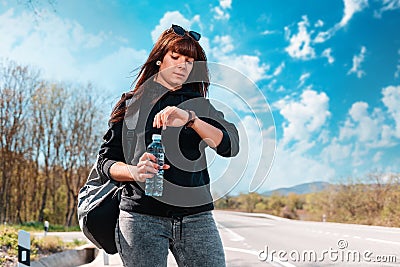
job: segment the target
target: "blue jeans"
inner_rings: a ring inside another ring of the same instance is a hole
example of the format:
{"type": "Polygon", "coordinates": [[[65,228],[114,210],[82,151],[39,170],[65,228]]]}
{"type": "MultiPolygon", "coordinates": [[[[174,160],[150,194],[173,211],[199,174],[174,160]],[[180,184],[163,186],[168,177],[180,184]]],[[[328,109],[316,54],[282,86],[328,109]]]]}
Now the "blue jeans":
{"type": "Polygon", "coordinates": [[[225,256],[221,240],[211,211],[203,212],[198,214],[186,216],[181,219],[174,219],[141,214],[133,212],[128,212],[121,210],[115,234],[118,251],[125,267],[130,267],[137,266],[141,267],[156,266],[167,266],[168,249],[170,249],[177,262],[178,266],[207,266],[214,267],[225,266],[225,256]]]}

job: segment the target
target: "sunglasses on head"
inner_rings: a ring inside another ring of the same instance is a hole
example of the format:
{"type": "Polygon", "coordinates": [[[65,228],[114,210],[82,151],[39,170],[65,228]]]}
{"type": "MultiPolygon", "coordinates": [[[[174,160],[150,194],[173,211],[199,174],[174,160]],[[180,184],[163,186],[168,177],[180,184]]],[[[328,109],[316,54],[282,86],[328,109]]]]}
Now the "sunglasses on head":
{"type": "Polygon", "coordinates": [[[186,31],[185,29],[178,25],[172,24],[172,26],[171,27],[175,34],[179,35],[180,36],[185,36],[186,33],[196,41],[199,41],[201,37],[201,34],[197,32],[193,31],[186,31]]]}

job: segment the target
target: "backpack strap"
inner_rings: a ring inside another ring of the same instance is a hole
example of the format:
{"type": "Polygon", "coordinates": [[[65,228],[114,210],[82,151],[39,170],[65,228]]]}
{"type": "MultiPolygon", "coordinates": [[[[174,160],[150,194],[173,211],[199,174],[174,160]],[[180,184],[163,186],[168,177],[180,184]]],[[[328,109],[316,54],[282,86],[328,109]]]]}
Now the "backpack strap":
{"type": "Polygon", "coordinates": [[[134,159],[134,154],[136,145],[136,141],[137,137],[136,128],[138,121],[140,109],[141,102],[141,98],[136,95],[126,101],[127,111],[126,115],[124,119],[126,127],[126,133],[125,137],[126,143],[126,152],[124,153],[127,158],[127,163],[132,161],[133,157],[134,159]]]}
{"type": "Polygon", "coordinates": [[[128,155],[129,157],[127,161],[129,162],[132,160],[134,151],[135,151],[136,144],[135,143],[136,136],[135,129],[127,129],[126,134],[127,147],[127,151],[125,155],[128,155]]]}

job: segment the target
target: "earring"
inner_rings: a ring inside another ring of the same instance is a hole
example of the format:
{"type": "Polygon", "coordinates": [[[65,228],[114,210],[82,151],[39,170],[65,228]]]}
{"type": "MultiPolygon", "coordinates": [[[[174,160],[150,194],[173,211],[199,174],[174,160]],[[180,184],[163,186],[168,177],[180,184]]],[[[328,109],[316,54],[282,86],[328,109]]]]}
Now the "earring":
{"type": "Polygon", "coordinates": [[[156,65],[159,66],[161,65],[161,61],[159,59],[157,62],[156,60],[156,65]]]}

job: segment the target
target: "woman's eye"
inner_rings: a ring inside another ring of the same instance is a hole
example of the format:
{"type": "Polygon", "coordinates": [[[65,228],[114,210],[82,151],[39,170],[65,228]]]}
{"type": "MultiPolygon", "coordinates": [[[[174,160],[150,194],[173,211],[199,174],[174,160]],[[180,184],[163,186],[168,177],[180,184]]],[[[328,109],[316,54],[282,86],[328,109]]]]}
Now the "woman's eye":
{"type": "Polygon", "coordinates": [[[195,62],[192,61],[185,61],[189,64],[191,65],[195,62]]]}
{"type": "Polygon", "coordinates": [[[176,60],[180,57],[171,56],[172,59],[176,60]]]}

